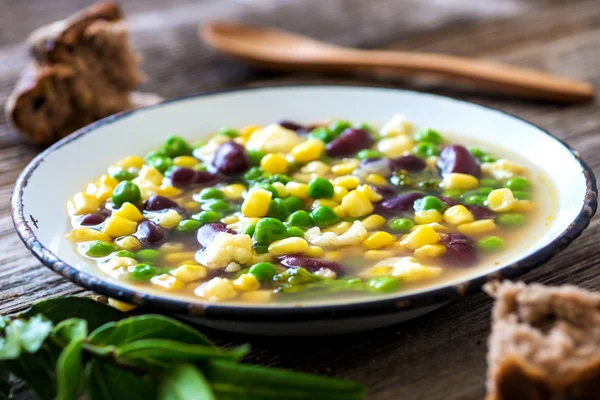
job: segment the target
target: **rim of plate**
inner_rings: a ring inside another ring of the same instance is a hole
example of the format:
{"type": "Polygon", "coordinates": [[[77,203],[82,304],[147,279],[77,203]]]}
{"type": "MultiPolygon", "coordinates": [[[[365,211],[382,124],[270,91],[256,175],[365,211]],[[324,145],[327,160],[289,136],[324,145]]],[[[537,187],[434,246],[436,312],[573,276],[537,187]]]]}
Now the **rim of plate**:
{"type": "Polygon", "coordinates": [[[47,267],[78,285],[103,295],[131,303],[168,312],[221,320],[232,320],[260,322],[286,322],[344,318],[372,315],[388,314],[412,308],[438,303],[477,292],[487,281],[516,277],[546,262],[564,249],[583,232],[596,212],[598,195],[595,175],[591,169],[581,158],[578,152],[565,142],[531,122],[498,109],[463,100],[416,91],[369,85],[334,84],[277,84],[215,90],[168,99],[160,103],[117,113],[79,129],[51,146],[35,157],[19,175],[11,196],[12,220],[19,236],[27,248],[47,267]],[[456,284],[412,294],[401,294],[381,299],[363,299],[342,304],[305,305],[283,304],[265,307],[222,303],[199,302],[146,293],[126,287],[120,287],[84,272],[66,263],[39,242],[24,214],[23,193],[30,177],[47,156],[67,144],[80,138],[102,126],[114,123],[138,112],[189,99],[234,92],[295,88],[326,88],[370,89],[404,92],[455,102],[463,103],[493,111],[518,120],[536,128],[564,146],[579,163],[586,181],[586,192],[580,212],[564,231],[550,243],[532,254],[502,268],[456,284]]]}

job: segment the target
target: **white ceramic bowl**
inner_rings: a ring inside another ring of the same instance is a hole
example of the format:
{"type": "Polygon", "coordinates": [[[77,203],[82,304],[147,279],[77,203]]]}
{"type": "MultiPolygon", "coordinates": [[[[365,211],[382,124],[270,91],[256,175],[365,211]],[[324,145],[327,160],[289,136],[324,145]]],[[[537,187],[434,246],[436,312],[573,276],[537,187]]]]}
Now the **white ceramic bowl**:
{"type": "Polygon", "coordinates": [[[415,92],[380,88],[333,86],[295,86],[245,89],[185,97],[115,115],[83,128],[49,148],[34,159],[17,180],[12,199],[13,217],[18,233],[26,245],[44,264],[77,284],[111,297],[186,316],[211,327],[248,333],[278,335],[333,334],[362,330],[393,324],[431,311],[450,299],[477,290],[490,278],[514,277],[546,261],[580,235],[595,212],[597,193],[593,173],[570,147],[534,125],[502,112],[466,102],[415,92]],[[94,264],[78,255],[63,236],[70,228],[65,206],[67,200],[90,180],[104,172],[108,165],[129,154],[143,154],[160,143],[167,134],[175,134],[194,140],[222,126],[241,126],[251,124],[267,124],[284,118],[306,123],[334,118],[341,118],[383,123],[396,113],[406,114],[417,126],[433,127],[460,134],[466,140],[479,140],[505,148],[528,160],[548,176],[557,189],[558,209],[556,216],[534,245],[499,265],[476,269],[470,274],[428,288],[357,301],[331,301],[323,304],[263,305],[212,304],[172,297],[157,291],[145,292],[104,275],[94,264]]]}

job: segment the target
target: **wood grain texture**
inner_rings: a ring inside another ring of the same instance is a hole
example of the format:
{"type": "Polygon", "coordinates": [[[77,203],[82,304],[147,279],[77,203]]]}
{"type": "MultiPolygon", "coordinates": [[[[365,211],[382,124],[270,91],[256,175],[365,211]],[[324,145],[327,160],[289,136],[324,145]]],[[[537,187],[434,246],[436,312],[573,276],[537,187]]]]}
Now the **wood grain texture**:
{"type": "MultiPolygon", "coordinates": [[[[150,78],[141,88],[167,97],[226,87],[280,83],[370,83],[359,77],[275,73],[254,69],[208,51],[196,38],[197,22],[209,19],[230,19],[283,28],[337,43],[359,47],[443,52],[456,55],[488,58],[541,69],[600,85],[600,8],[597,0],[496,0],[492,1],[350,0],[239,0],[132,0],[122,2],[130,24],[133,43],[144,57],[143,67],[150,78]]],[[[246,337],[213,331],[206,332],[222,345],[250,342],[254,347],[249,361],[358,380],[369,387],[369,399],[382,400],[409,399],[482,399],[484,392],[485,358],[491,301],[482,293],[455,301],[433,313],[404,324],[371,332],[332,338],[282,339],[246,337]]],[[[21,310],[37,299],[68,294],[90,294],[46,269],[26,250],[14,232],[10,216],[9,199],[12,186],[20,171],[41,150],[28,145],[7,127],[3,114],[0,118],[0,313],[21,310]]],[[[597,174],[600,170],[600,109],[597,102],[572,106],[529,102],[501,96],[485,95],[469,89],[451,89],[437,81],[423,78],[390,82],[382,78],[377,83],[393,87],[423,90],[489,105],[527,119],[567,141],[579,151],[597,174]]],[[[0,1],[3,11],[0,15],[0,103],[4,103],[28,57],[23,41],[28,33],[38,26],[63,17],[90,3],[86,0],[55,0],[38,13],[40,0],[0,1]]],[[[545,265],[524,276],[524,280],[555,284],[571,283],[590,289],[600,290],[600,249],[597,244],[600,225],[596,217],[586,232],[565,251],[545,265]]],[[[29,393],[21,392],[17,398],[30,399],[29,393]]]]}

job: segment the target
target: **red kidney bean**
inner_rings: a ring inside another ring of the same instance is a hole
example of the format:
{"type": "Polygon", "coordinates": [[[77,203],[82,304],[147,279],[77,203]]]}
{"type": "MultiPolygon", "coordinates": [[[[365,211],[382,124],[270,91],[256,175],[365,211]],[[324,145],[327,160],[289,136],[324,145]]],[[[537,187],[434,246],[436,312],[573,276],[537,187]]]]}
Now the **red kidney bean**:
{"type": "Polygon", "coordinates": [[[242,173],[250,167],[250,161],[243,145],[232,141],[228,141],[220,145],[216,151],[213,161],[213,166],[221,173],[225,175],[233,175],[242,173]]]}
{"type": "Polygon", "coordinates": [[[282,120],[277,122],[277,124],[286,129],[298,132],[299,131],[305,131],[308,129],[304,126],[299,124],[292,121],[286,120],[282,120]]]}
{"type": "Polygon", "coordinates": [[[413,192],[409,192],[387,200],[381,203],[382,207],[391,211],[399,212],[400,211],[405,211],[411,209],[413,206],[413,202],[425,196],[423,193],[413,192]]]}
{"type": "Polygon", "coordinates": [[[372,185],[371,187],[379,194],[385,199],[389,199],[398,195],[398,192],[391,187],[389,186],[378,186],[372,185]]]}
{"type": "Polygon", "coordinates": [[[192,180],[192,184],[205,185],[216,183],[220,180],[218,175],[205,171],[195,171],[195,173],[192,180]]]}
{"type": "Polygon", "coordinates": [[[406,155],[408,156],[403,156],[391,159],[389,161],[392,170],[397,171],[401,170],[412,171],[419,171],[423,170],[426,166],[426,164],[424,160],[418,157],[411,155],[406,155]]]}
{"type": "Polygon", "coordinates": [[[170,208],[178,207],[178,204],[174,201],[165,197],[157,195],[149,197],[145,204],[145,210],[152,211],[156,211],[165,209],[170,208]]]}
{"type": "Polygon", "coordinates": [[[474,216],[476,220],[483,219],[491,219],[495,218],[496,214],[495,212],[484,207],[480,206],[474,206],[469,205],[465,206],[474,216]]]}
{"type": "Polygon", "coordinates": [[[202,226],[198,230],[196,236],[197,241],[201,246],[205,247],[214,241],[214,239],[219,233],[224,232],[231,234],[237,234],[237,232],[231,229],[227,228],[224,224],[218,223],[211,223],[202,226]]]}
{"type": "Polygon", "coordinates": [[[449,145],[444,148],[441,153],[437,165],[441,171],[442,177],[450,173],[461,173],[471,175],[476,177],[480,177],[480,166],[477,160],[464,146],[458,145],[449,145]]]}
{"type": "Polygon", "coordinates": [[[187,186],[191,184],[194,178],[196,171],[190,168],[178,167],[173,169],[169,176],[171,181],[174,186],[179,187],[183,187],[187,186]]]}
{"type": "Polygon", "coordinates": [[[329,261],[301,256],[291,255],[287,255],[279,257],[279,262],[283,265],[287,267],[301,267],[306,269],[312,272],[315,272],[322,268],[327,268],[333,271],[338,273],[343,272],[343,268],[340,264],[330,261],[329,261]]]}
{"type": "Polygon", "coordinates": [[[327,144],[326,148],[327,156],[336,157],[352,155],[358,151],[372,146],[373,140],[369,133],[365,129],[348,128],[337,138],[327,144]]]}
{"type": "Polygon", "coordinates": [[[475,263],[477,257],[473,239],[465,235],[458,233],[450,233],[439,242],[447,248],[444,254],[445,260],[450,264],[456,266],[469,266],[475,263]]]}
{"type": "Polygon", "coordinates": [[[134,235],[142,244],[147,245],[156,245],[162,242],[165,238],[165,233],[162,227],[158,225],[151,221],[145,220],[147,221],[143,221],[138,225],[136,233],[134,235]]]}
{"type": "Polygon", "coordinates": [[[81,226],[92,226],[101,224],[107,218],[103,215],[97,214],[88,214],[84,216],[83,216],[79,222],[81,226]]]}
{"type": "Polygon", "coordinates": [[[441,201],[445,203],[447,207],[451,207],[460,204],[455,200],[445,196],[437,196],[441,201]]]}

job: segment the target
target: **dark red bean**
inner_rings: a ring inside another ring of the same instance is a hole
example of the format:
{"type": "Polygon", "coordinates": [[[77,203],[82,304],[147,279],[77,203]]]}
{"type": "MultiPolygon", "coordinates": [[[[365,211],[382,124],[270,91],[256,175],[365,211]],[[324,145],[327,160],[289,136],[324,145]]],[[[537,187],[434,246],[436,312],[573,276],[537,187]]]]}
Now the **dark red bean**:
{"type": "Polygon", "coordinates": [[[480,166],[477,160],[465,147],[458,145],[449,145],[444,148],[441,153],[437,165],[440,168],[442,176],[444,176],[450,173],[461,173],[471,175],[476,177],[480,177],[480,166]]]}
{"type": "Polygon", "coordinates": [[[393,198],[387,200],[381,203],[382,207],[391,211],[399,212],[408,210],[412,208],[415,201],[425,196],[423,193],[413,192],[409,192],[393,198]]]}
{"type": "Polygon", "coordinates": [[[446,251],[444,255],[445,260],[451,265],[456,266],[472,266],[476,261],[477,257],[473,239],[465,235],[458,233],[450,233],[439,242],[446,247],[446,251]]]}
{"type": "Polygon", "coordinates": [[[277,124],[286,129],[298,132],[299,131],[305,131],[308,129],[304,126],[299,124],[292,121],[287,120],[284,120],[277,122],[277,124]]]}
{"type": "Polygon", "coordinates": [[[464,243],[472,245],[474,245],[474,240],[470,237],[466,235],[459,233],[450,233],[445,236],[441,241],[442,244],[455,243],[464,243]]]}
{"type": "Polygon", "coordinates": [[[326,146],[327,155],[333,157],[347,156],[352,155],[358,151],[373,146],[373,140],[369,133],[365,129],[347,128],[340,136],[329,143],[326,146]]]}
{"type": "Polygon", "coordinates": [[[91,226],[98,225],[105,221],[106,217],[104,215],[96,214],[88,214],[84,216],[83,216],[80,221],[80,225],[85,226],[91,226]]]}
{"type": "Polygon", "coordinates": [[[196,236],[197,241],[201,246],[205,247],[212,243],[214,239],[219,233],[224,232],[232,234],[237,234],[237,232],[231,229],[227,228],[224,224],[218,223],[212,223],[204,225],[198,229],[196,236]]]}
{"type": "Polygon", "coordinates": [[[437,196],[441,201],[445,203],[447,207],[451,207],[460,204],[455,200],[445,196],[437,196]]]}
{"type": "Polygon", "coordinates": [[[180,167],[176,167],[178,168],[174,168],[170,175],[170,179],[173,185],[177,187],[182,187],[189,186],[192,182],[195,176],[196,171],[190,168],[180,167]]]}
{"type": "Polygon", "coordinates": [[[250,161],[243,145],[232,141],[228,141],[220,145],[216,151],[213,161],[213,166],[221,173],[225,175],[233,175],[242,173],[250,167],[250,161]]]}
{"type": "Polygon", "coordinates": [[[195,171],[195,172],[194,176],[192,180],[192,184],[202,185],[206,185],[216,183],[220,180],[219,179],[218,175],[205,171],[195,171]]]}
{"type": "Polygon", "coordinates": [[[495,212],[484,207],[480,206],[474,206],[469,205],[465,206],[474,216],[476,220],[483,219],[491,219],[495,218],[496,214],[495,212]]]}
{"type": "Polygon", "coordinates": [[[392,170],[397,171],[401,170],[412,171],[419,171],[423,170],[426,166],[426,164],[424,160],[418,157],[412,155],[403,156],[391,159],[389,161],[392,170]]]}
{"type": "Polygon", "coordinates": [[[149,197],[145,204],[145,210],[152,211],[156,211],[171,208],[178,207],[178,203],[172,200],[162,196],[155,195],[150,197],[149,197]]]}
{"type": "Polygon", "coordinates": [[[322,268],[327,268],[333,271],[338,273],[343,272],[343,268],[340,264],[330,261],[325,260],[293,255],[286,255],[279,258],[279,262],[283,265],[287,267],[301,267],[307,269],[308,271],[315,272],[322,268]]]}
{"type": "Polygon", "coordinates": [[[388,199],[394,197],[398,195],[398,192],[391,187],[389,186],[374,186],[373,184],[372,188],[385,199],[388,199]]]}
{"type": "Polygon", "coordinates": [[[165,238],[165,233],[162,227],[158,225],[151,221],[146,220],[142,222],[138,225],[136,233],[134,235],[142,244],[147,245],[156,245],[162,242],[165,238]]]}

